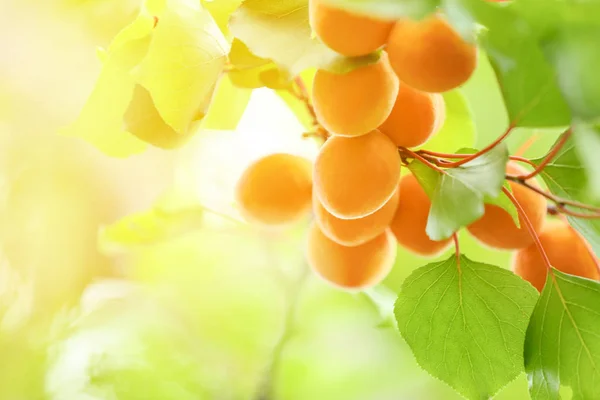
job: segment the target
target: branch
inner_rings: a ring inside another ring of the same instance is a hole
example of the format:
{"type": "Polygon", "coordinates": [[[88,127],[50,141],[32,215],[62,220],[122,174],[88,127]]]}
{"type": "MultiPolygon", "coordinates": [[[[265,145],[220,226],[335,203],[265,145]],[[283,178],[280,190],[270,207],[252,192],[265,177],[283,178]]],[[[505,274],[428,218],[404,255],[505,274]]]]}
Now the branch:
{"type": "MultiPolygon", "coordinates": [[[[556,204],[558,210],[565,210],[565,206],[569,206],[586,210],[590,211],[594,213],[600,214],[600,208],[589,205],[582,203],[561,198],[545,191],[536,186],[531,184],[517,176],[506,175],[506,179],[519,184],[543,196],[556,204]]],[[[572,211],[566,210],[570,213],[572,211]]],[[[588,215],[594,215],[592,214],[585,214],[588,215]]]]}
{"type": "Polygon", "coordinates": [[[467,156],[458,161],[446,164],[445,166],[448,168],[453,168],[458,167],[465,164],[490,151],[494,148],[506,138],[510,135],[515,126],[514,124],[511,124],[504,133],[500,136],[493,142],[481,150],[473,154],[467,156]]]}
{"type": "Polygon", "coordinates": [[[526,163],[535,168],[538,166],[530,160],[526,158],[518,156],[510,156],[510,160],[520,162],[526,163]]]}
{"type": "Polygon", "coordinates": [[[440,173],[445,174],[445,171],[438,167],[435,162],[433,163],[423,156],[404,147],[399,147],[399,151],[401,152],[401,156],[403,155],[402,152],[410,157],[417,159],[423,163],[430,168],[440,173]]]}
{"type": "Polygon", "coordinates": [[[551,271],[551,265],[547,255],[543,247],[538,235],[520,203],[516,199],[512,193],[506,187],[502,187],[502,190],[509,199],[515,206],[520,217],[525,224],[533,240],[536,245],[546,267],[549,272],[551,271]]]}
{"type": "Polygon", "coordinates": [[[295,88],[293,84],[289,92],[296,98],[304,103],[313,121],[313,126],[319,126],[316,114],[313,106],[310,100],[310,97],[306,87],[300,76],[295,77],[293,83],[295,84],[295,88]],[[294,90],[296,87],[298,90],[294,90]]]}
{"type": "Polygon", "coordinates": [[[544,168],[555,158],[558,153],[562,148],[571,135],[571,127],[562,134],[561,138],[544,158],[540,164],[535,167],[535,170],[528,174],[527,175],[519,176],[520,179],[525,180],[530,179],[536,176],[543,171],[544,168]]]}

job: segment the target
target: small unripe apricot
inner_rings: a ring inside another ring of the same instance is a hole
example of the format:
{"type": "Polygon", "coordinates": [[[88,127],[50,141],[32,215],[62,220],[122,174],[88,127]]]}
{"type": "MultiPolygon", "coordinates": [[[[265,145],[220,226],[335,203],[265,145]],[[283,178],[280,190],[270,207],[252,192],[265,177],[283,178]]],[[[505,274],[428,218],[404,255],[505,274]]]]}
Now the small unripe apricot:
{"type": "Polygon", "coordinates": [[[476,66],[477,60],[477,48],[473,45],[464,41],[454,29],[444,20],[437,16],[433,16],[421,21],[402,19],[396,22],[388,40],[387,50],[392,67],[400,79],[416,89],[429,92],[444,92],[455,88],[466,82],[472,74],[476,66]]]}
{"type": "Polygon", "coordinates": [[[308,235],[307,258],[309,264],[315,272],[330,283],[339,287],[356,290],[363,289],[376,285],[385,278],[393,266],[397,250],[391,232],[387,230],[368,242],[352,247],[343,246],[328,238],[321,230],[317,224],[313,223],[309,229],[308,235]]]}
{"type": "Polygon", "coordinates": [[[450,244],[452,240],[435,241],[429,238],[426,232],[427,222],[431,206],[431,202],[426,193],[417,180],[413,175],[406,175],[401,180],[399,186],[399,191],[401,194],[396,212],[390,226],[395,236],[398,243],[407,249],[420,255],[427,256],[432,256],[437,254],[446,249],[450,244]]]}
{"type": "Polygon", "coordinates": [[[165,149],[173,149],[182,146],[192,137],[191,133],[182,134],[175,131],[172,127],[165,123],[155,106],[150,94],[145,88],[140,85],[136,85],[132,99],[124,116],[125,129],[140,139],[157,147],[165,149]]]}
{"type": "Polygon", "coordinates": [[[365,55],[371,53],[384,45],[394,24],[393,21],[378,19],[356,14],[324,4],[322,0],[309,0],[309,14],[310,24],[313,30],[317,35],[328,47],[341,54],[350,57],[365,55]]]}
{"type": "Polygon", "coordinates": [[[390,114],[386,120],[379,128],[380,131],[390,137],[397,146],[410,147],[417,147],[424,143],[440,129],[443,124],[445,117],[445,106],[443,98],[440,94],[423,92],[415,89],[406,84],[401,81],[399,92],[393,108],[390,114]]]}
{"type": "Polygon", "coordinates": [[[396,147],[390,139],[379,131],[375,130],[366,135],[352,138],[336,136],[329,138],[321,148],[314,165],[314,189],[319,200],[325,209],[337,218],[346,219],[362,218],[373,213],[382,207],[392,196],[396,190],[400,177],[400,158],[396,147]]]}
{"type": "MultiPolygon", "coordinates": [[[[519,217],[520,227],[519,229],[508,212],[498,206],[486,204],[484,215],[478,220],[468,226],[469,232],[482,243],[495,248],[512,250],[527,247],[533,242],[532,238],[522,217],[519,217]]],[[[545,220],[547,209],[547,202],[544,197],[525,187],[515,182],[509,182],[512,193],[516,200],[520,204],[536,232],[541,232],[545,220]]],[[[507,165],[507,173],[514,175],[527,175],[527,170],[512,162],[507,165]]],[[[534,177],[526,182],[531,185],[538,186],[536,181],[534,177]]]]}
{"type": "Polygon", "coordinates": [[[241,208],[242,213],[249,221],[267,225],[280,225],[292,222],[303,216],[310,210],[312,194],[312,166],[309,160],[291,154],[277,153],[261,158],[248,167],[239,180],[236,189],[237,201],[241,208]]]}
{"type": "MultiPolygon", "coordinates": [[[[563,221],[557,220],[546,224],[543,231],[539,236],[540,241],[549,260],[551,265],[562,272],[573,275],[595,280],[600,278],[597,267],[597,260],[586,242],[573,228],[563,221]]],[[[520,250],[516,254],[513,261],[513,271],[524,279],[528,281],[541,292],[547,279],[547,268],[535,243],[528,247],[520,250]]]]}
{"type": "Polygon", "coordinates": [[[341,219],[334,216],[325,209],[321,204],[316,195],[313,195],[313,208],[316,221],[322,231],[327,237],[344,246],[357,246],[375,238],[387,229],[395,213],[399,198],[399,191],[396,191],[392,197],[378,210],[371,214],[365,217],[356,219],[341,219]]]}
{"type": "Polygon", "coordinates": [[[346,136],[357,136],[365,134],[375,129],[383,123],[389,115],[393,107],[400,83],[389,65],[388,59],[384,52],[376,63],[359,68],[344,74],[338,74],[322,70],[317,71],[313,85],[313,105],[319,123],[327,130],[334,134],[346,136]]]}

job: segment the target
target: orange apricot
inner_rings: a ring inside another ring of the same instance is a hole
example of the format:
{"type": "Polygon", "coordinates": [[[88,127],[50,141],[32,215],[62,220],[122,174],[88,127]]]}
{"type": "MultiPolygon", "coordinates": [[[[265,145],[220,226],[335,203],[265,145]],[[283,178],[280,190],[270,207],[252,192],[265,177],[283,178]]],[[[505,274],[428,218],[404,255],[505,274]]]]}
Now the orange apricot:
{"type": "MultiPolygon", "coordinates": [[[[484,215],[478,220],[468,226],[469,232],[482,243],[495,248],[513,250],[529,246],[533,241],[522,217],[519,218],[520,227],[517,226],[508,212],[498,206],[486,204],[484,215]]],[[[545,220],[547,209],[547,202],[544,197],[525,187],[515,182],[509,182],[512,194],[521,206],[536,232],[541,232],[545,220]]],[[[512,162],[507,165],[507,173],[514,175],[527,175],[527,170],[512,162]]],[[[538,187],[536,180],[533,178],[526,181],[531,185],[538,187]]]]}
{"type": "Polygon", "coordinates": [[[401,180],[399,186],[400,198],[396,212],[392,221],[390,227],[395,236],[398,243],[408,250],[420,255],[427,256],[432,256],[437,254],[444,250],[451,244],[451,240],[435,241],[429,238],[426,232],[427,222],[431,205],[431,202],[428,196],[417,180],[413,175],[406,175],[401,180]]]}
{"type": "Polygon", "coordinates": [[[366,135],[352,138],[336,136],[329,138],[321,148],[314,165],[314,189],[319,200],[325,209],[337,218],[346,219],[362,218],[373,213],[381,208],[392,196],[396,190],[400,177],[400,158],[396,147],[390,139],[379,131],[375,130],[366,135]]]}
{"type": "Polygon", "coordinates": [[[241,208],[242,213],[249,221],[267,225],[280,225],[292,222],[303,216],[310,210],[312,194],[312,166],[309,160],[294,155],[282,153],[275,153],[262,158],[251,164],[242,175],[238,182],[236,189],[237,201],[241,208]]]}
{"type": "Polygon", "coordinates": [[[401,82],[399,91],[393,108],[390,114],[386,120],[379,128],[380,131],[390,137],[397,146],[410,147],[417,147],[424,143],[440,129],[445,118],[445,107],[443,98],[440,94],[423,92],[415,89],[401,82]]]}
{"type": "Polygon", "coordinates": [[[388,117],[393,107],[398,92],[399,82],[390,66],[386,55],[382,54],[381,58],[376,63],[358,68],[344,74],[339,74],[322,70],[318,70],[315,76],[313,86],[313,105],[319,123],[327,130],[334,134],[346,136],[357,136],[365,134],[380,126],[388,117]]]}
{"type": "Polygon", "coordinates": [[[391,198],[380,209],[369,215],[363,218],[353,219],[341,219],[334,216],[323,207],[316,195],[313,195],[313,208],[315,220],[324,234],[329,238],[342,245],[347,246],[357,246],[375,238],[387,229],[394,215],[399,199],[399,191],[397,190],[391,198]]]}
{"type": "Polygon", "coordinates": [[[140,85],[136,85],[132,99],[124,116],[124,122],[126,130],[140,139],[157,147],[165,149],[173,149],[184,145],[193,135],[191,133],[182,134],[177,132],[163,120],[155,106],[150,94],[145,88],[140,85]]]}
{"type": "Polygon", "coordinates": [[[402,19],[396,22],[388,40],[387,49],[391,65],[400,80],[417,89],[429,92],[444,92],[455,88],[466,82],[472,74],[476,66],[477,60],[477,47],[463,40],[460,36],[445,20],[438,16],[434,16],[420,21],[402,19]]]}
{"type": "Polygon", "coordinates": [[[309,18],[312,29],[327,46],[337,52],[349,57],[365,55],[372,52],[385,45],[391,30],[394,25],[394,21],[378,19],[356,14],[324,4],[322,0],[309,0],[309,18]]]}
{"type": "MultiPolygon", "coordinates": [[[[597,265],[598,261],[589,247],[588,243],[567,223],[559,220],[547,223],[539,237],[543,248],[552,266],[562,272],[594,280],[600,280],[597,265]]],[[[516,252],[513,262],[513,271],[524,279],[528,281],[541,293],[547,278],[547,271],[546,266],[535,243],[516,252]]]]}
{"type": "Polygon", "coordinates": [[[317,274],[330,283],[341,288],[357,290],[373,286],[381,282],[387,275],[393,266],[397,249],[390,231],[386,230],[375,238],[360,245],[351,247],[344,246],[328,238],[321,230],[317,224],[313,222],[308,232],[307,259],[310,266],[317,274]]]}

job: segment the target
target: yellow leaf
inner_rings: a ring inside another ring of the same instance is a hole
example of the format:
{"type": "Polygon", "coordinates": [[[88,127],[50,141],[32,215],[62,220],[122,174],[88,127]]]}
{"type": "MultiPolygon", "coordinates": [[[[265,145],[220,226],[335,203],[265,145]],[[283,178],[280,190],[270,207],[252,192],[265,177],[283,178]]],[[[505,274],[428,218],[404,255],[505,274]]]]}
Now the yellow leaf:
{"type": "Polygon", "coordinates": [[[203,129],[224,130],[235,130],[243,114],[250,99],[252,91],[251,89],[242,88],[234,86],[228,74],[221,77],[218,85],[205,118],[202,122],[203,129]]]}
{"type": "Polygon", "coordinates": [[[157,25],[154,29],[151,43],[145,58],[138,67],[136,74],[137,81],[149,92],[162,119],[178,133],[186,132],[193,122],[201,120],[206,113],[217,81],[225,64],[228,45],[209,12],[182,1],[169,1],[168,7],[160,17],[157,25]]]}
{"type": "Polygon", "coordinates": [[[223,33],[229,39],[231,36],[228,25],[230,16],[239,6],[242,2],[242,0],[202,0],[202,4],[211,14],[215,20],[217,24],[223,33]]]}

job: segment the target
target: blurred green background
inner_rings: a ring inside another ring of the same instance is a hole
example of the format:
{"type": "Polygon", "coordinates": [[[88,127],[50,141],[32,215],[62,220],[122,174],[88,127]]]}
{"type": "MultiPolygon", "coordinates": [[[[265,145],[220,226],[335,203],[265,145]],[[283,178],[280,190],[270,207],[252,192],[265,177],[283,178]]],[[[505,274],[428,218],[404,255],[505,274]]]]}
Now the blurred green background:
{"type": "MultiPolygon", "coordinates": [[[[399,249],[396,265],[382,286],[365,293],[347,293],[331,288],[309,272],[303,258],[305,221],[288,231],[263,232],[238,221],[231,191],[238,175],[251,160],[274,151],[287,151],[314,157],[317,144],[302,138],[303,128],[278,97],[266,89],[256,90],[236,132],[203,131],[183,150],[168,152],[154,150],[126,159],[110,159],[82,141],[57,135],[59,129],[73,121],[93,86],[100,67],[95,48],[107,45],[117,32],[136,16],[139,0],[2,0],[0,19],[0,229],[0,400],[167,399],[335,400],[452,399],[461,397],[420,369],[389,318],[395,293],[412,270],[431,262],[399,249]],[[141,215],[101,235],[99,248],[97,231],[134,212],[141,215]]],[[[462,90],[471,108],[477,132],[474,147],[482,147],[501,134],[509,123],[497,84],[484,54],[475,75],[462,90]]],[[[524,156],[543,156],[560,132],[519,130],[507,140],[512,153],[524,149],[524,156]]],[[[485,249],[461,232],[461,249],[472,259],[509,268],[511,253],[485,249]]],[[[497,399],[528,399],[524,374],[498,394],[497,399]]],[[[456,138],[448,138],[436,148],[451,151],[456,138]]]]}

